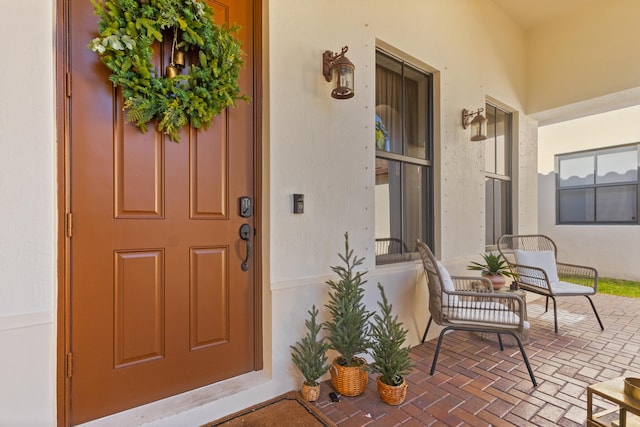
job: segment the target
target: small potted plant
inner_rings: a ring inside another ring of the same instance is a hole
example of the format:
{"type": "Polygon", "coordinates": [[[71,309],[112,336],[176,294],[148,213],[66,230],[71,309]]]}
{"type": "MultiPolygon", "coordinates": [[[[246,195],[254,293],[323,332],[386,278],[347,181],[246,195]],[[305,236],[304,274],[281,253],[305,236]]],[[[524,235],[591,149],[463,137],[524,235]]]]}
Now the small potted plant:
{"type": "Polygon", "coordinates": [[[472,270],[481,271],[481,275],[487,278],[492,282],[494,290],[499,290],[505,285],[506,281],[505,277],[516,277],[509,268],[502,254],[496,254],[489,252],[490,253],[481,254],[484,263],[475,262],[471,262],[467,267],[468,270],[472,270]]]}
{"type": "Polygon", "coordinates": [[[413,365],[410,356],[410,346],[403,346],[408,332],[398,320],[397,315],[392,317],[392,307],[385,294],[383,286],[378,282],[378,288],[381,294],[382,301],[377,302],[382,312],[374,315],[371,324],[371,334],[373,341],[371,352],[374,361],[368,366],[370,371],[379,374],[376,382],[378,391],[382,400],[391,405],[399,405],[405,400],[408,385],[404,377],[409,373],[413,365]]]}
{"type": "Polygon", "coordinates": [[[325,305],[329,312],[330,319],[325,322],[324,327],[327,332],[327,339],[331,348],[340,354],[332,362],[330,369],[332,384],[335,390],[339,393],[346,396],[356,396],[364,392],[368,381],[368,375],[366,369],[366,360],[358,355],[366,353],[371,345],[369,334],[369,320],[372,315],[367,309],[363,302],[365,281],[363,277],[367,272],[354,272],[355,268],[361,265],[364,259],[353,255],[353,250],[349,249],[348,234],[345,232],[345,255],[338,254],[346,266],[334,266],[330,268],[340,277],[338,281],[330,280],[326,282],[330,286],[329,300],[325,305]]]}
{"type": "Polygon", "coordinates": [[[314,304],[309,312],[310,318],[304,321],[307,331],[305,336],[293,346],[290,346],[292,360],[305,379],[302,385],[301,393],[304,399],[308,401],[314,401],[319,397],[320,391],[320,384],[316,381],[328,371],[327,358],[325,354],[329,348],[329,344],[325,341],[323,337],[318,337],[324,323],[317,323],[318,310],[314,304]]]}

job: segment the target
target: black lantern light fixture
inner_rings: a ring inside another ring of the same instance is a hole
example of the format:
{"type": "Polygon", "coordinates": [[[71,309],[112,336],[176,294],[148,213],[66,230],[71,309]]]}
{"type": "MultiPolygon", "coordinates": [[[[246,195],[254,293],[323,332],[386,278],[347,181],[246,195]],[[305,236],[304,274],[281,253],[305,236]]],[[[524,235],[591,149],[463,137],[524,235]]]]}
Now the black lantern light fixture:
{"type": "Polygon", "coordinates": [[[354,74],[355,66],[345,55],[349,46],[344,46],[340,53],[335,53],[328,50],[323,53],[323,75],[328,82],[333,81],[333,88],[331,94],[332,97],[338,99],[346,99],[354,97],[354,74]]]}
{"type": "Polygon", "coordinates": [[[466,109],[462,109],[462,124],[464,129],[470,126],[471,128],[471,141],[482,141],[487,139],[487,124],[488,120],[481,114],[484,110],[484,108],[481,108],[476,111],[470,111],[466,109]]]}

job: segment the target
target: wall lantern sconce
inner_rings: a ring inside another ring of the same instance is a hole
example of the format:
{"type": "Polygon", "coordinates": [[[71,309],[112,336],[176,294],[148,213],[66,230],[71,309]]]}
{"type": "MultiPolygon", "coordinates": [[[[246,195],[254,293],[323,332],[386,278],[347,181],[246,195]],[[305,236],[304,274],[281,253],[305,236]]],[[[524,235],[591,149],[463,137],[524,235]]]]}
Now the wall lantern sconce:
{"type": "Polygon", "coordinates": [[[333,88],[331,94],[332,97],[338,99],[346,99],[354,97],[354,74],[355,66],[345,55],[349,47],[345,45],[340,53],[334,53],[328,50],[323,53],[323,75],[328,82],[333,81],[333,88]]]}
{"type": "Polygon", "coordinates": [[[470,126],[471,128],[471,141],[482,141],[487,139],[487,119],[481,114],[484,110],[484,108],[481,108],[474,112],[463,108],[462,113],[462,124],[464,129],[470,126]]]}

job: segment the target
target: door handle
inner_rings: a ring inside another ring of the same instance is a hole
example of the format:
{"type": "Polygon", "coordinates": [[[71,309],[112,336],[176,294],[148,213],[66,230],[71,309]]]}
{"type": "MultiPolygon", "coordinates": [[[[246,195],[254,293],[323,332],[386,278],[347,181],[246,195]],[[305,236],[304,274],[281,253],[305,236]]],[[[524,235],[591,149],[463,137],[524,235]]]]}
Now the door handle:
{"type": "Polygon", "coordinates": [[[242,224],[240,228],[239,232],[241,239],[246,242],[246,253],[245,258],[241,265],[242,271],[248,271],[249,267],[248,262],[251,250],[251,243],[250,239],[251,233],[251,226],[248,224],[242,224]]]}

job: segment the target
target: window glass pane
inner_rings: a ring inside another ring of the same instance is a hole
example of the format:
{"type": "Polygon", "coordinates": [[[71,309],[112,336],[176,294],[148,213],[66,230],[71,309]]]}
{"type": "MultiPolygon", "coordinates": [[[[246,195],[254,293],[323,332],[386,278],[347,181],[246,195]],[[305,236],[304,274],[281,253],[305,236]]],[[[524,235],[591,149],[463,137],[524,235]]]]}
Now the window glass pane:
{"type": "Polygon", "coordinates": [[[376,58],[376,137],[376,148],[379,150],[388,151],[400,154],[403,154],[403,126],[402,122],[403,102],[402,71],[402,63],[378,52],[376,58]]]}
{"type": "Polygon", "coordinates": [[[484,142],[485,148],[485,172],[508,176],[511,174],[511,156],[510,152],[511,138],[511,114],[486,103],[487,131],[487,138],[484,142]]]}
{"type": "Polygon", "coordinates": [[[497,244],[497,240],[501,235],[511,233],[510,201],[511,187],[511,182],[498,179],[485,178],[485,190],[487,210],[485,219],[486,227],[485,244],[488,246],[497,244]]]}
{"type": "Polygon", "coordinates": [[[485,225],[485,245],[491,245],[495,244],[494,213],[494,208],[495,204],[494,197],[494,188],[493,179],[487,178],[485,180],[485,194],[486,202],[485,225]]]}
{"type": "Polygon", "coordinates": [[[637,148],[635,147],[624,147],[621,149],[610,151],[612,150],[597,154],[597,172],[596,183],[601,184],[627,182],[637,182],[638,160],[637,148]]]}
{"type": "Polygon", "coordinates": [[[594,163],[594,157],[592,153],[587,155],[582,155],[579,157],[561,158],[559,163],[560,187],[566,187],[586,185],[590,185],[594,184],[594,172],[595,168],[594,163]]]}
{"type": "Polygon", "coordinates": [[[376,240],[393,238],[401,240],[402,236],[400,211],[401,201],[401,166],[400,162],[386,160],[384,159],[376,159],[375,211],[375,236],[376,240]]]}
{"type": "Polygon", "coordinates": [[[496,125],[496,108],[487,104],[486,109],[487,113],[486,117],[488,121],[487,126],[487,138],[484,142],[485,146],[485,171],[491,173],[496,173],[496,148],[495,141],[496,131],[495,133],[496,125]]]}
{"type": "Polygon", "coordinates": [[[412,157],[426,159],[427,154],[426,150],[428,137],[428,130],[426,123],[428,104],[429,76],[408,66],[405,66],[405,119],[404,123],[405,135],[405,154],[412,157]]]}
{"type": "Polygon", "coordinates": [[[415,242],[418,237],[422,242],[427,242],[425,228],[426,223],[425,218],[428,218],[426,198],[427,190],[427,169],[423,166],[408,164],[404,164],[404,190],[403,205],[404,215],[403,222],[404,226],[403,235],[403,240],[411,252],[416,248],[415,242]]]}
{"type": "Polygon", "coordinates": [[[509,125],[509,116],[504,111],[498,110],[496,112],[496,122],[495,131],[496,135],[495,139],[496,151],[496,173],[500,175],[510,175],[510,170],[509,147],[506,139],[510,132],[509,125]]]}
{"type": "Polygon", "coordinates": [[[599,222],[635,222],[637,217],[637,189],[636,185],[625,185],[623,186],[600,187],[596,188],[596,220],[599,222]]]}
{"type": "Polygon", "coordinates": [[[562,223],[589,222],[594,222],[594,209],[595,197],[594,188],[586,188],[582,189],[561,190],[559,193],[559,221],[562,223]]]}
{"type": "Polygon", "coordinates": [[[498,238],[504,234],[511,233],[511,220],[510,211],[511,213],[510,205],[511,183],[510,181],[496,180],[495,185],[495,201],[496,221],[494,239],[494,243],[497,243],[498,238]]]}

